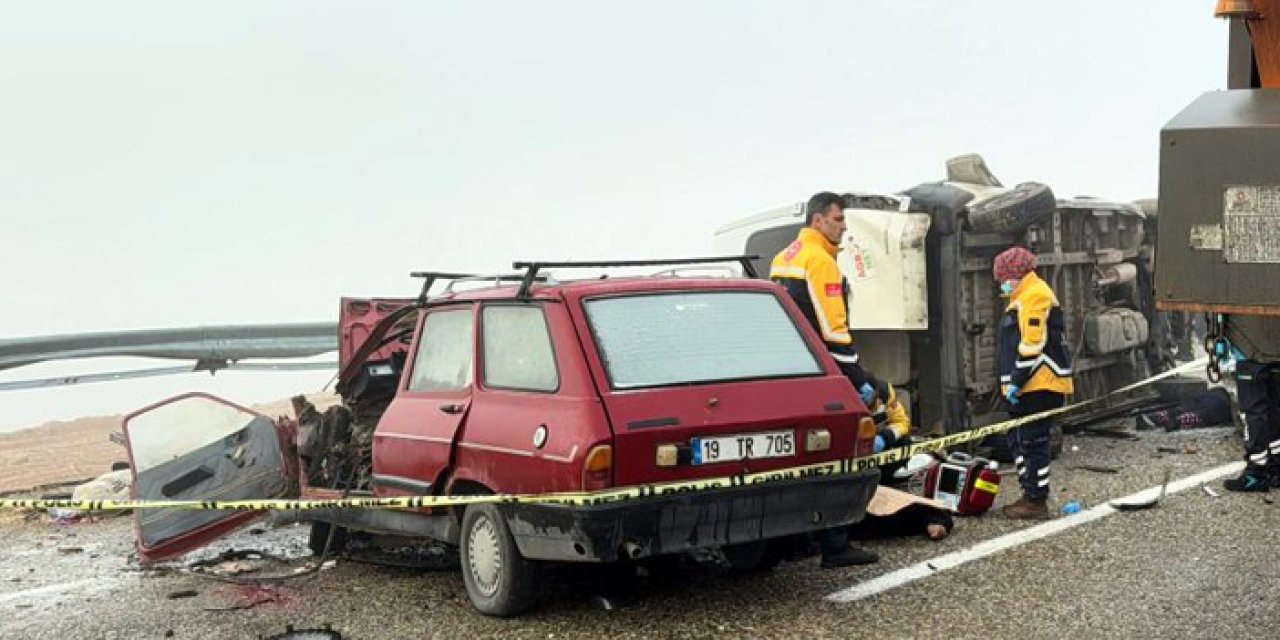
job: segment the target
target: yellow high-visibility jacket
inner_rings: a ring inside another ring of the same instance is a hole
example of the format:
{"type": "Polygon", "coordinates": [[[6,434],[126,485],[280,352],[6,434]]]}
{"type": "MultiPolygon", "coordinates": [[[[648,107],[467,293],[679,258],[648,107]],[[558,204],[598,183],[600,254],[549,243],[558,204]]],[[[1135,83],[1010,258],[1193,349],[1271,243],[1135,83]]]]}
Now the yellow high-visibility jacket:
{"type": "Polygon", "coordinates": [[[1035,391],[1050,391],[1063,394],[1074,393],[1071,354],[1064,337],[1064,318],[1059,302],[1050,287],[1034,271],[1024,276],[1012,293],[998,332],[998,360],[1002,395],[1007,394],[1010,384],[1020,387],[1020,393],[1035,391]]]}
{"type": "Polygon", "coordinates": [[[867,381],[867,376],[861,365],[849,328],[847,302],[849,288],[834,259],[839,249],[819,232],[811,228],[803,228],[796,240],[773,258],[769,277],[784,287],[795,301],[811,324],[817,329],[840,368],[851,379],[856,389],[867,381]]]}
{"type": "Polygon", "coordinates": [[[897,440],[909,435],[911,430],[911,419],[904,405],[898,400],[896,392],[893,386],[886,383],[888,391],[888,400],[877,399],[876,406],[872,413],[878,428],[887,428],[893,431],[897,440]]]}

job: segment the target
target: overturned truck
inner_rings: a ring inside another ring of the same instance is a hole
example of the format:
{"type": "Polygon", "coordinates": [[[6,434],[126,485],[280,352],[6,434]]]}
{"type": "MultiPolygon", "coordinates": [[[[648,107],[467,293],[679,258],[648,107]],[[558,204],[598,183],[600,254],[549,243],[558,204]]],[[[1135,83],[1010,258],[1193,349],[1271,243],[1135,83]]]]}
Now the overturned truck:
{"type": "MultiPolygon", "coordinates": [[[[992,259],[1001,251],[1017,244],[1038,253],[1038,270],[1057,293],[1065,315],[1066,331],[1075,358],[1076,400],[1099,397],[1120,386],[1143,379],[1169,362],[1154,314],[1152,291],[1156,207],[1087,197],[1058,200],[1048,186],[1028,182],[1006,189],[976,154],[950,159],[945,181],[925,183],[897,194],[844,193],[848,227],[837,260],[850,285],[850,320],[863,361],[873,373],[907,392],[915,421],[925,432],[955,432],[1005,419],[997,386],[996,329],[1005,304],[991,274],[992,259]]],[[[716,231],[715,251],[756,255],[756,272],[767,277],[770,258],[792,241],[804,223],[803,201],[736,221],[716,231]]],[[[1116,411],[1128,404],[1112,401],[1093,411],[1116,411]]]]}

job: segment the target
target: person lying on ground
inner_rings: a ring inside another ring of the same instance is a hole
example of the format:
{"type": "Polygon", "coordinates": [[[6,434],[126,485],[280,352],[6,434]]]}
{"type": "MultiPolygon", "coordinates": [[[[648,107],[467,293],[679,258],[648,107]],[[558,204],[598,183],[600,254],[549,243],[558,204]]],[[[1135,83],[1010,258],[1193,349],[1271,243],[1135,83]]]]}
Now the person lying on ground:
{"type": "Polygon", "coordinates": [[[954,526],[954,520],[949,510],[940,502],[881,485],[868,505],[866,516],[859,522],[848,526],[849,538],[863,540],[922,535],[934,541],[941,540],[948,536],[954,526]]]}

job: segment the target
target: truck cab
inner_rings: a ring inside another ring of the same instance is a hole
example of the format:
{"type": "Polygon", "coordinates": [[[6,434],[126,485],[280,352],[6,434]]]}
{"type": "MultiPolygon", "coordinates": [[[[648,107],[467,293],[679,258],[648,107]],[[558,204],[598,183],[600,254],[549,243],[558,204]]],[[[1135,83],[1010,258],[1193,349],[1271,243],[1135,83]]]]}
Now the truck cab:
{"type": "MultiPolygon", "coordinates": [[[[544,265],[529,263],[519,281],[453,278],[443,294],[425,293],[441,274],[430,274],[418,299],[346,299],[342,301],[340,403],[322,412],[304,401],[296,401],[297,417],[276,422],[216,398],[186,395],[127,417],[125,429],[142,499],[240,499],[298,495],[309,497],[527,495],[594,492],[636,486],[656,488],[648,498],[557,504],[507,500],[445,509],[334,509],[314,511],[313,546],[346,529],[429,538],[460,546],[467,595],[481,612],[514,616],[530,607],[538,590],[538,561],[626,563],[701,549],[721,549],[760,564],[776,563],[781,541],[860,520],[880,476],[875,469],[814,476],[794,469],[871,454],[875,428],[861,401],[785,291],[770,282],[743,278],[656,276],[556,281],[536,273],[544,265]],[[729,477],[723,487],[684,490],[679,483],[729,477]],[[188,426],[175,438],[171,418],[181,415],[188,426]],[[768,482],[745,481],[764,472],[768,482]]],[[[139,512],[139,551],[146,561],[184,553],[241,524],[247,513],[162,510],[139,512]]]]}
{"type": "MultiPolygon", "coordinates": [[[[1058,199],[1046,185],[1026,183],[1007,188],[992,174],[981,157],[972,154],[947,161],[947,180],[922,184],[899,193],[850,192],[843,194],[848,228],[836,260],[851,286],[848,301],[851,327],[864,364],[874,375],[898,387],[916,422],[927,432],[950,433],[1005,419],[998,392],[996,368],[996,326],[1006,307],[990,271],[995,254],[1017,244],[1038,253],[1038,270],[1056,291],[1065,314],[1067,335],[1075,357],[1076,396],[1081,399],[1102,396],[1106,391],[1144,378],[1168,362],[1157,335],[1151,287],[1155,221],[1138,205],[1087,197],[1058,199]]],[[[713,251],[757,255],[756,271],[767,278],[770,259],[795,238],[804,221],[803,201],[730,222],[714,234],[713,251]]]]}

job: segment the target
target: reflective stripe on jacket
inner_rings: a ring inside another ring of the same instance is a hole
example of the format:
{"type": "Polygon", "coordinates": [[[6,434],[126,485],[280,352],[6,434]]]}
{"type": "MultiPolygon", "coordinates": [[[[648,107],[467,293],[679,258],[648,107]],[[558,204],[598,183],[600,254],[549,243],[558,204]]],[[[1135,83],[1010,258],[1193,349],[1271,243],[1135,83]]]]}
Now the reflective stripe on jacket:
{"type": "Polygon", "coordinates": [[[1071,355],[1064,336],[1064,317],[1059,303],[1050,287],[1034,271],[1024,276],[1013,292],[998,330],[998,360],[1002,395],[1007,393],[1010,384],[1017,385],[1022,392],[1045,390],[1069,395],[1074,392],[1071,355]]]}
{"type": "Polygon", "coordinates": [[[849,330],[847,303],[849,288],[834,259],[839,249],[819,232],[811,228],[803,228],[796,240],[775,256],[771,264],[770,278],[784,287],[800,308],[804,315],[820,334],[836,362],[857,387],[867,380],[849,330]]]}

